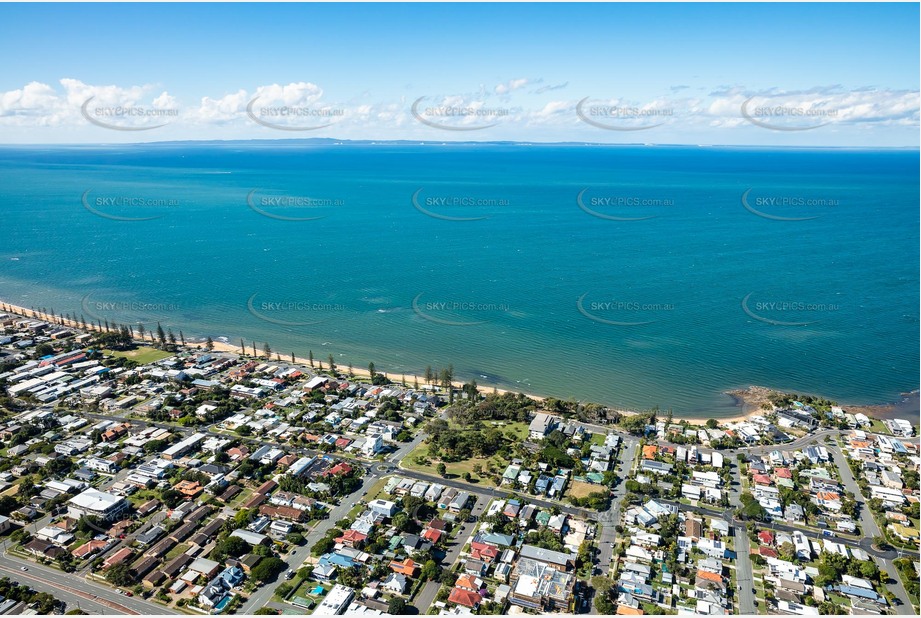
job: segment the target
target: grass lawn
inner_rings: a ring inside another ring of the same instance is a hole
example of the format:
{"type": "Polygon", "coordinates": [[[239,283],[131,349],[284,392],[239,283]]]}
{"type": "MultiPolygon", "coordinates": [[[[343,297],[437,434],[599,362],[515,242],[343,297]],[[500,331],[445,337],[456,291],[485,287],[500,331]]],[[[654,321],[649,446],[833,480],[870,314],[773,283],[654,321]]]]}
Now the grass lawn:
{"type": "Polygon", "coordinates": [[[829,593],[827,596],[828,599],[834,603],[842,606],[846,608],[850,606],[850,600],[846,597],[833,593],[829,593]]]}
{"type": "Polygon", "coordinates": [[[237,509],[243,505],[246,501],[250,499],[255,492],[254,488],[247,487],[243,489],[240,493],[227,504],[227,508],[237,509]]]}
{"type": "Polygon", "coordinates": [[[604,486],[587,483],[579,481],[572,481],[569,485],[566,494],[568,496],[580,498],[588,497],[589,494],[597,492],[605,492],[604,486]]]}
{"type": "MultiPolygon", "coordinates": [[[[485,477],[481,478],[473,471],[473,467],[478,464],[486,471],[491,461],[497,467],[501,478],[501,472],[507,467],[507,463],[501,456],[495,455],[489,458],[472,458],[464,461],[445,463],[446,469],[446,478],[451,479],[463,477],[464,473],[470,473],[475,484],[492,487],[496,486],[492,479],[485,477]]],[[[433,459],[427,464],[417,463],[416,458],[428,458],[428,448],[423,444],[419,444],[401,463],[405,468],[429,473],[435,473],[439,462],[433,459]]]]}
{"type": "Polygon", "coordinates": [[[597,433],[592,433],[590,441],[593,445],[603,446],[604,443],[607,436],[604,434],[599,433],[595,432],[597,433]]]}
{"type": "Polygon", "coordinates": [[[875,419],[871,419],[871,425],[869,431],[886,435],[892,435],[888,428],[884,425],[882,421],[875,419]]]}
{"type": "Polygon", "coordinates": [[[183,543],[176,546],[169,551],[165,556],[164,561],[167,562],[172,559],[185,552],[189,548],[188,544],[183,543]]]}
{"type": "MultiPolygon", "coordinates": [[[[495,429],[499,430],[501,434],[517,442],[525,441],[529,435],[529,424],[522,422],[492,421],[483,421],[483,425],[484,429],[495,429]]],[[[453,421],[449,421],[449,427],[453,429],[463,430],[466,428],[453,421]]]]}
{"type": "Polygon", "coordinates": [[[374,483],[369,489],[365,495],[365,500],[369,502],[390,495],[383,492],[391,476],[385,476],[374,483]]]}
{"type": "Polygon", "coordinates": [[[132,350],[122,351],[102,350],[103,354],[110,356],[123,357],[134,361],[140,364],[148,364],[174,355],[175,354],[151,347],[141,346],[132,350]]]}

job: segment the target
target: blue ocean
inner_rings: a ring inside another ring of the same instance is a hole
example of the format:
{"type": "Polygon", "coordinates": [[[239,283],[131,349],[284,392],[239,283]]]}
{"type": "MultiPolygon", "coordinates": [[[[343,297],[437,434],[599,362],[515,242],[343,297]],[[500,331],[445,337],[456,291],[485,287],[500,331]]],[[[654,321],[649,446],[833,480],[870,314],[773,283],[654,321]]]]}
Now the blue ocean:
{"type": "Polygon", "coordinates": [[[634,409],[669,408],[678,416],[725,417],[739,412],[725,390],[755,385],[827,396],[843,403],[886,403],[919,386],[919,180],[917,151],[804,150],[648,146],[374,143],[299,141],[0,148],[0,300],[104,321],[170,328],[188,338],[213,336],[286,355],[313,356],[400,375],[453,365],[456,377],[526,392],[634,409]]]}

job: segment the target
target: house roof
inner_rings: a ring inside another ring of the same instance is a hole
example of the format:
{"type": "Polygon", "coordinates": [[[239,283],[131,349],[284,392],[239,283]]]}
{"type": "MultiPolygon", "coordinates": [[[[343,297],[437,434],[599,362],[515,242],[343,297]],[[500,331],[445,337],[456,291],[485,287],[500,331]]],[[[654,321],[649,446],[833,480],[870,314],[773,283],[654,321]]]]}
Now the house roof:
{"type": "Polygon", "coordinates": [[[448,599],[449,602],[471,608],[477,607],[480,603],[482,599],[478,593],[473,592],[456,587],[452,589],[448,599]]]}
{"type": "Polygon", "coordinates": [[[407,558],[401,562],[399,561],[391,561],[390,567],[394,572],[406,574],[412,576],[418,566],[411,558],[407,558]]]}
{"type": "Polygon", "coordinates": [[[479,586],[483,583],[476,581],[479,579],[477,577],[467,574],[462,574],[455,583],[455,587],[457,587],[472,590],[479,590],[479,586]]]}
{"type": "Polygon", "coordinates": [[[718,574],[702,570],[698,570],[696,577],[699,580],[704,580],[722,583],[722,576],[718,574]]]}
{"type": "Polygon", "coordinates": [[[759,555],[766,557],[777,558],[779,555],[777,551],[772,548],[765,546],[759,546],[759,555]]]}
{"type": "Polygon", "coordinates": [[[422,537],[427,540],[437,543],[440,539],[443,533],[441,530],[436,529],[432,528],[427,528],[423,533],[422,537]]]}

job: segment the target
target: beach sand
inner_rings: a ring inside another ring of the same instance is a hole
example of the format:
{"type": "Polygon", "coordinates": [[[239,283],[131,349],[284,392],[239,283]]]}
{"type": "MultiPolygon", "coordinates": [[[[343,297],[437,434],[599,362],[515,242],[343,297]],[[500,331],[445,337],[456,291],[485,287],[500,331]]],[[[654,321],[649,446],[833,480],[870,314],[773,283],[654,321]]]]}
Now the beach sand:
{"type": "MultiPolygon", "coordinates": [[[[39,310],[33,310],[0,300],[0,309],[28,318],[32,318],[57,323],[62,320],[67,327],[84,330],[80,323],[56,314],[54,317],[39,310]]],[[[383,374],[393,382],[410,387],[417,381],[422,389],[426,384],[423,376],[412,374],[395,374],[376,369],[376,373],[383,374]]],[[[244,355],[265,362],[291,362],[291,354],[271,358],[267,358],[261,354],[252,355],[251,343],[244,355]]],[[[241,354],[240,346],[220,341],[213,340],[213,349],[217,351],[241,354]]],[[[520,392],[499,388],[493,385],[477,383],[481,393],[486,393],[494,390],[500,394],[520,392]]],[[[367,368],[353,366],[351,374],[356,377],[370,379],[370,373],[367,368]]],[[[187,340],[184,347],[202,349],[207,345],[205,341],[191,341],[187,340]]],[[[310,366],[310,359],[294,356],[295,364],[310,366]]],[[[146,330],[143,341],[151,343],[155,341],[153,332],[146,330]]],[[[87,322],[85,330],[104,332],[105,328],[99,328],[87,322]]],[[[329,368],[326,360],[314,358],[314,369],[322,360],[325,370],[329,368]]],[[[347,374],[348,370],[346,366],[337,364],[337,373],[347,374]]],[[[546,398],[540,396],[524,393],[528,397],[540,402],[546,398]]],[[[457,388],[462,388],[465,383],[461,381],[453,381],[452,384],[457,388]]]]}
{"type": "MultiPolygon", "coordinates": [[[[742,413],[731,418],[714,418],[721,424],[744,421],[752,416],[765,413],[760,404],[768,401],[769,395],[778,391],[760,386],[750,386],[746,388],[730,390],[725,393],[735,399],[742,413]]],[[[29,318],[34,318],[52,322],[63,320],[68,327],[84,330],[81,324],[57,315],[53,318],[48,314],[9,303],[0,300],[0,309],[29,318]]],[[[862,411],[872,416],[891,417],[895,412],[900,411],[900,404],[886,404],[882,405],[850,406],[848,410],[854,412],[862,411]]],[[[417,380],[421,388],[428,386],[424,380],[424,376],[413,374],[395,374],[375,369],[376,373],[381,373],[393,382],[411,387],[417,380]]],[[[240,346],[220,341],[213,341],[213,350],[241,354],[240,346]]],[[[505,389],[486,383],[477,383],[480,393],[494,392],[501,394],[522,392],[505,389]]],[[[703,425],[710,419],[706,418],[674,415],[673,424],[686,421],[692,424],[703,425]]],[[[279,355],[281,360],[266,358],[260,354],[254,356],[250,347],[245,355],[266,362],[290,362],[291,356],[279,355]]],[[[351,372],[354,377],[370,379],[370,374],[367,368],[353,367],[351,372]]],[[[205,348],[205,341],[186,341],[185,348],[205,348]]],[[[310,366],[309,359],[295,356],[295,364],[310,366]]],[[[538,402],[543,402],[547,398],[523,392],[528,397],[538,402]]],[[[623,415],[634,415],[640,412],[629,410],[616,410],[623,415]]],[[[85,330],[90,331],[105,331],[88,323],[85,330]]],[[[344,374],[348,371],[344,365],[337,365],[337,372],[344,374]]],[[[918,393],[913,392],[913,408],[917,409],[918,393]]],[[[144,338],[145,342],[154,342],[154,334],[148,331],[149,338],[144,338]]],[[[462,388],[465,383],[461,381],[453,381],[455,388],[462,388]]],[[[320,359],[314,358],[314,368],[318,368],[320,359]]],[[[324,362],[324,367],[328,370],[328,362],[324,362]]]]}

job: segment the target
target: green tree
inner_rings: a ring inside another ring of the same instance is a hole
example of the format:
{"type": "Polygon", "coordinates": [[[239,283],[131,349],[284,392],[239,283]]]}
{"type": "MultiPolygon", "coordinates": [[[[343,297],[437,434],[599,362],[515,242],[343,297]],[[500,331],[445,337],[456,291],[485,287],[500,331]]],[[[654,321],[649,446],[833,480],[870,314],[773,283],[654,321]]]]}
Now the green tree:
{"type": "Polygon", "coordinates": [[[409,525],[410,519],[407,513],[403,512],[400,512],[395,514],[392,520],[392,524],[398,531],[402,531],[406,530],[409,525]]]}
{"type": "Polygon", "coordinates": [[[116,586],[130,586],[134,584],[134,577],[131,572],[128,564],[124,563],[111,566],[106,570],[105,577],[108,582],[116,586]]]}
{"type": "Polygon", "coordinates": [[[335,545],[334,540],[327,536],[317,541],[311,550],[312,555],[318,556],[331,552],[335,545]]]}
{"type": "Polygon", "coordinates": [[[437,466],[436,470],[439,475],[443,477],[447,474],[447,470],[446,465],[442,462],[440,462],[437,466]]]}
{"type": "Polygon", "coordinates": [[[406,607],[406,602],[402,598],[398,597],[394,597],[389,600],[388,605],[388,613],[392,615],[401,615],[405,613],[406,607]]]}
{"type": "Polygon", "coordinates": [[[301,546],[304,542],[304,537],[301,533],[297,532],[291,532],[286,537],[286,541],[291,544],[301,546]]]}
{"type": "Polygon", "coordinates": [[[287,568],[287,564],[282,560],[276,557],[273,556],[262,559],[251,571],[251,577],[256,581],[262,583],[272,580],[287,568]]]}
{"type": "Polygon", "coordinates": [[[437,579],[440,575],[441,569],[438,565],[434,560],[429,560],[424,563],[421,571],[421,575],[424,579],[429,580],[433,580],[437,579]]]}

